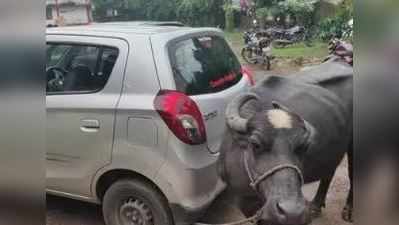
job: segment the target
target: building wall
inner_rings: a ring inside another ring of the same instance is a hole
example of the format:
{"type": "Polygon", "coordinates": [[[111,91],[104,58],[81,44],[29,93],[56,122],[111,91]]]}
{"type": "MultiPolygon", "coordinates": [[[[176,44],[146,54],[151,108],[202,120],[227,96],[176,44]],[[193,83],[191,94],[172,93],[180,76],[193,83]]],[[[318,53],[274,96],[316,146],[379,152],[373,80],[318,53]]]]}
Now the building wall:
{"type": "Polygon", "coordinates": [[[71,25],[86,24],[92,21],[92,14],[90,5],[86,4],[90,1],[84,0],[77,1],[65,0],[58,0],[58,13],[57,10],[57,6],[52,3],[56,0],[47,0],[47,7],[52,7],[52,19],[47,19],[47,25],[51,24],[54,25],[56,24],[61,26],[66,25],[71,25]],[[59,17],[57,16],[59,12],[59,17]],[[73,2],[73,4],[69,3],[73,2]]]}
{"type": "Polygon", "coordinates": [[[61,6],[59,10],[60,12],[60,17],[63,17],[65,25],[80,24],[86,24],[90,22],[89,19],[87,10],[87,6],[82,5],[78,6],[72,6],[64,5],[66,6],[61,6]]]}
{"type": "Polygon", "coordinates": [[[46,0],[46,4],[56,4],[57,1],[59,5],[60,4],[70,4],[68,3],[79,4],[84,5],[88,3],[88,1],[86,0],[46,0]]]}

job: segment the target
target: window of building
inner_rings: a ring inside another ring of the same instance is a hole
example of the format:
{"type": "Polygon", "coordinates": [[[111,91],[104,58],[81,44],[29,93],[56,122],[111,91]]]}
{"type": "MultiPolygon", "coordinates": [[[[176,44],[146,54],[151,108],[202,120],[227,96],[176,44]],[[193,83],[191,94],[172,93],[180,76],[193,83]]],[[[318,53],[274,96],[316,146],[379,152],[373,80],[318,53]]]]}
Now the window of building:
{"type": "Polygon", "coordinates": [[[53,10],[52,6],[46,6],[46,19],[49,20],[53,19],[53,10]]]}

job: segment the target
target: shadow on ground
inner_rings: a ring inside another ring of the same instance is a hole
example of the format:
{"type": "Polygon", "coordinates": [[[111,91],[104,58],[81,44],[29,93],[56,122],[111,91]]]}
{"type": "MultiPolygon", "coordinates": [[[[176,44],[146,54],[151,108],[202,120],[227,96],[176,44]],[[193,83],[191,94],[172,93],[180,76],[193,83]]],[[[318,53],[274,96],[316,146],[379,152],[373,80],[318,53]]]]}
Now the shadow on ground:
{"type": "Polygon", "coordinates": [[[47,195],[47,201],[46,199],[47,207],[47,212],[46,225],[104,225],[103,218],[102,220],[101,206],[96,205],[94,204],[86,203],[74,200],[52,196],[47,195]]]}

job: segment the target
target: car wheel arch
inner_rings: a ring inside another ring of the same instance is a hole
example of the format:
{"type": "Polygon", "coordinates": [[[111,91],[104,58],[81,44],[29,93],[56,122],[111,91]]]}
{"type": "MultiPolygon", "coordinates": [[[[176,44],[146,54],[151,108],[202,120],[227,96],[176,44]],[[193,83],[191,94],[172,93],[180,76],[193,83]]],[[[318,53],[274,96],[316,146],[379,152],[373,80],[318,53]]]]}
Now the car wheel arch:
{"type": "Polygon", "coordinates": [[[147,177],[146,176],[134,171],[126,169],[115,169],[104,172],[99,178],[98,178],[96,183],[95,190],[96,191],[95,195],[101,203],[106,192],[112,184],[119,180],[124,179],[128,179],[137,180],[149,184],[156,190],[167,200],[166,196],[165,195],[162,191],[152,180],[147,177]]]}

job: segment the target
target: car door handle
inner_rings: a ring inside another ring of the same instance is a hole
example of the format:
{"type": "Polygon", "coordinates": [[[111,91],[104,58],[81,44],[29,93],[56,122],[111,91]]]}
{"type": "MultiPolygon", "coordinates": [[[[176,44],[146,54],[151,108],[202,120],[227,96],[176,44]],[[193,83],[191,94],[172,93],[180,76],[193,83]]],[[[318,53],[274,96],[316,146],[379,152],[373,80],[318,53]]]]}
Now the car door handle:
{"type": "Polygon", "coordinates": [[[89,132],[89,133],[93,132],[97,132],[100,128],[100,124],[98,120],[90,119],[84,119],[86,120],[81,120],[81,125],[80,129],[84,132],[89,132]]]}

